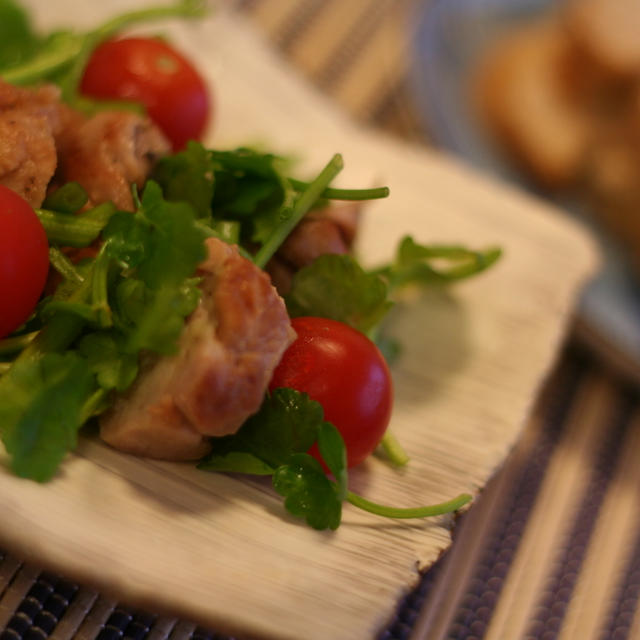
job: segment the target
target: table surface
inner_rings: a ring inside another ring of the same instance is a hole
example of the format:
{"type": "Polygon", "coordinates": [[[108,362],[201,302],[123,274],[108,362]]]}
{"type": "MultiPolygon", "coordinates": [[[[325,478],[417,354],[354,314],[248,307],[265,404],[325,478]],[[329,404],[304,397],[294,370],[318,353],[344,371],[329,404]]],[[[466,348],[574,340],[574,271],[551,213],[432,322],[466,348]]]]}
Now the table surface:
{"type": "MultiPolygon", "coordinates": [[[[640,466],[637,462],[640,445],[640,404],[636,386],[577,338],[583,334],[577,328],[558,360],[557,366],[538,402],[525,433],[504,466],[459,524],[451,550],[424,576],[418,588],[399,603],[397,616],[380,635],[381,640],[408,638],[571,639],[640,638],[640,466]]],[[[412,3],[406,0],[242,0],[234,3],[318,89],[331,97],[358,121],[405,139],[428,145],[430,141],[412,107],[407,86],[408,45],[407,22],[412,3]]],[[[194,638],[225,639],[222,635],[192,623],[134,609],[63,577],[49,573],[0,551],[0,638],[194,638]]]]}

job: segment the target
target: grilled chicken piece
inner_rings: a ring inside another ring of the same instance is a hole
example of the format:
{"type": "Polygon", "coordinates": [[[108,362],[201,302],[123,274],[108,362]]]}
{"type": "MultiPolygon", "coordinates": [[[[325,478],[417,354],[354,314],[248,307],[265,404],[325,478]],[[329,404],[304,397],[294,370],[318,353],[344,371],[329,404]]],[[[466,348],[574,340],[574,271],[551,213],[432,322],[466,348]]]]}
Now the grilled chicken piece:
{"type": "Polygon", "coordinates": [[[31,90],[13,86],[0,80],[0,183],[16,192],[28,201],[31,206],[39,207],[45,198],[47,187],[57,167],[55,139],[62,129],[67,111],[59,101],[59,92],[54,86],[46,86],[36,90],[31,90]]]}
{"type": "Polygon", "coordinates": [[[34,207],[41,206],[54,175],[57,183],[77,181],[88,191],[91,205],[111,200],[121,209],[134,210],[131,187],[134,182],[141,187],[158,157],[170,152],[170,145],[161,132],[148,119],[133,113],[120,111],[102,112],[88,119],[61,102],[59,89],[49,84],[36,89],[16,87],[0,80],[0,183],[10,188],[22,196],[34,207]]]}
{"type": "Polygon", "coordinates": [[[133,182],[142,188],[156,160],[170,151],[170,145],[162,133],[149,119],[130,112],[114,111],[99,113],[75,127],[66,127],[57,140],[59,157],[59,179],[63,182],[76,181],[82,185],[88,193],[90,204],[97,204],[111,200],[120,210],[134,210],[131,188],[133,182]]]}
{"type": "Polygon", "coordinates": [[[203,278],[201,302],[187,321],[179,342],[179,352],[174,356],[155,358],[147,363],[130,391],[118,400],[112,410],[102,416],[100,433],[103,440],[114,447],[133,454],[160,459],[179,460],[197,459],[209,451],[207,436],[220,436],[234,433],[248,417],[259,409],[273,371],[284,351],[295,337],[285,307],[266,274],[239,254],[236,248],[214,239],[207,240],[209,256],[199,268],[203,278]]]}

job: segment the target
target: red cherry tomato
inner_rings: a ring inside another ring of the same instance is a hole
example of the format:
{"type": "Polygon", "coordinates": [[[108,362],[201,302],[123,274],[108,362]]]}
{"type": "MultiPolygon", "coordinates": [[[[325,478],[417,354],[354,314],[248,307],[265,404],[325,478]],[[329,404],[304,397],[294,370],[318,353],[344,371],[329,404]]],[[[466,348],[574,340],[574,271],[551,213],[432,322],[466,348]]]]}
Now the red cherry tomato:
{"type": "Polygon", "coordinates": [[[347,449],[347,463],[349,467],[359,464],[376,448],[383,436],[390,419],[392,402],[392,385],[390,372],[384,358],[374,343],[363,334],[343,323],[320,317],[301,317],[291,320],[298,337],[288,349],[274,372],[270,385],[271,390],[280,387],[289,387],[306,393],[323,406],[326,419],[340,431],[347,449]]]}
{"type": "Polygon", "coordinates": [[[6,336],[26,321],[34,309],[44,288],[49,266],[48,243],[45,232],[33,209],[23,198],[5,186],[0,185],[0,337],[6,336]]]}
{"type": "Polygon", "coordinates": [[[132,37],[102,42],[93,52],[84,72],[80,87],[82,93],[88,96],[101,99],[133,100],[141,103],[145,106],[150,117],[165,134],[176,151],[183,148],[187,141],[201,139],[210,115],[210,98],[205,82],[191,63],[172,47],[161,40],[153,38],[132,37]]]}

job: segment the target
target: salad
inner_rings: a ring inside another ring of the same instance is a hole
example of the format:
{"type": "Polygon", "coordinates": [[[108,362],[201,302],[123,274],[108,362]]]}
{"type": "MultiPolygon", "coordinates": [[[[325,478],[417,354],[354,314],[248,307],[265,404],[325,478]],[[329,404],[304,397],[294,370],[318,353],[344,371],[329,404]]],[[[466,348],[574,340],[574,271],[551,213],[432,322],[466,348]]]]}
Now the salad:
{"type": "Polygon", "coordinates": [[[301,179],[289,159],[253,148],[214,149],[199,140],[213,115],[213,98],[192,63],[165,41],[149,37],[117,37],[128,25],[171,17],[198,18],[204,6],[191,0],[121,15],[86,33],[63,30],[44,35],[33,32],[27,13],[11,0],[0,0],[0,139],[0,167],[13,167],[0,175],[0,434],[14,473],[43,483],[52,478],[76,443],[80,430],[98,429],[104,441],[131,454],[194,462],[203,471],[269,475],[287,510],[318,530],[339,526],[343,501],[386,517],[422,517],[455,511],[471,499],[465,494],[439,505],[402,509],[372,503],[348,489],[348,471],[382,446],[392,464],[405,464],[404,453],[388,429],[393,395],[389,362],[399,347],[385,339],[383,322],[397,292],[406,286],[439,286],[477,274],[498,260],[500,249],[477,251],[458,246],[423,245],[407,235],[390,262],[370,270],[361,266],[352,252],[362,201],[388,196],[388,188],[338,189],[331,186],[343,165],[338,153],[313,177],[301,179]]]}

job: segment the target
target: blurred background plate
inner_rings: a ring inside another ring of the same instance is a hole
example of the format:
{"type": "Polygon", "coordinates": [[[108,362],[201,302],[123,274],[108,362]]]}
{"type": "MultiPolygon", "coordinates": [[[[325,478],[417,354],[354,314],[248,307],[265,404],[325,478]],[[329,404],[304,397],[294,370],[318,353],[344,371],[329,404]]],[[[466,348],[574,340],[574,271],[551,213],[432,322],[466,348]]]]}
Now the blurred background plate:
{"type": "MultiPolygon", "coordinates": [[[[542,192],[510,163],[484,126],[475,110],[471,94],[471,80],[473,72],[486,49],[500,37],[514,27],[535,19],[559,5],[552,0],[434,0],[417,3],[413,20],[411,59],[409,82],[422,124],[434,144],[459,156],[483,171],[491,173],[547,198],[551,196],[542,192]]],[[[554,197],[555,203],[594,228],[600,240],[605,258],[602,270],[583,294],[579,308],[578,333],[627,374],[637,380],[640,376],[640,295],[637,282],[628,263],[616,243],[592,223],[576,201],[554,197]]]]}

